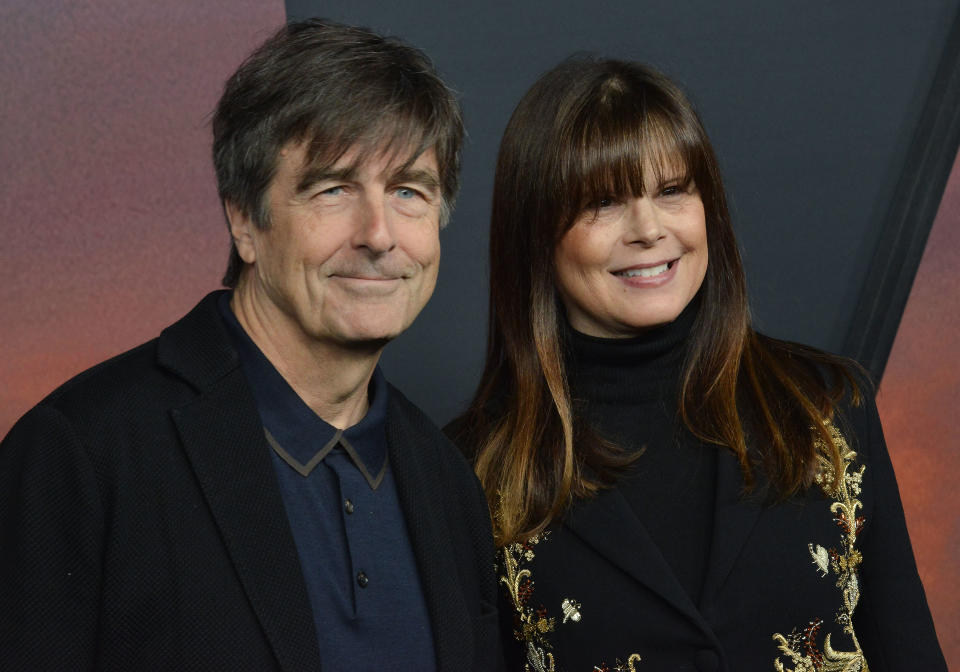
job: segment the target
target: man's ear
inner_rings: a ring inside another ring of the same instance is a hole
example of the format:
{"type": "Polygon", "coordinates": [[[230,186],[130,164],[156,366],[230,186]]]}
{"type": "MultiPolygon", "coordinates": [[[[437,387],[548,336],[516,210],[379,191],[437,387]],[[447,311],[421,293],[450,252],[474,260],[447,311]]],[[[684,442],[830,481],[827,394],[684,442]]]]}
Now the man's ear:
{"type": "Polygon", "coordinates": [[[239,255],[246,264],[253,264],[256,260],[256,252],[254,242],[254,234],[256,227],[249,215],[243,214],[239,208],[230,202],[224,202],[224,208],[229,225],[230,233],[239,255]]]}

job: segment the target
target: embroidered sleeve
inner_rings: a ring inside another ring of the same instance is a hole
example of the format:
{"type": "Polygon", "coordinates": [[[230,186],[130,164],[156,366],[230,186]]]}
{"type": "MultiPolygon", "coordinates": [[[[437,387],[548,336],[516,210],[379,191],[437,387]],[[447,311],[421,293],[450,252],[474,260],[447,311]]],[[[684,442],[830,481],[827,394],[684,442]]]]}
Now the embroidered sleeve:
{"type": "Polygon", "coordinates": [[[863,558],[856,546],[857,538],[863,526],[864,518],[856,514],[863,505],[859,498],[865,465],[851,471],[851,466],[856,456],[838,430],[831,425],[830,430],[836,445],[840,448],[842,461],[842,478],[835,482],[832,467],[826,457],[821,457],[816,482],[834,500],[829,507],[841,532],[840,546],[827,549],[818,544],[810,543],[808,547],[815,569],[824,579],[832,573],[841,592],[842,604],[833,619],[852,640],[853,651],[835,650],[832,645],[830,632],[824,635],[820,649],[820,636],[824,626],[824,620],[818,617],[800,631],[794,630],[786,636],[777,632],[773,637],[781,653],[774,662],[775,672],[870,672],[853,627],[852,617],[860,596],[857,570],[863,558]],[[786,667],[781,659],[785,657],[793,667],[786,667]]]}

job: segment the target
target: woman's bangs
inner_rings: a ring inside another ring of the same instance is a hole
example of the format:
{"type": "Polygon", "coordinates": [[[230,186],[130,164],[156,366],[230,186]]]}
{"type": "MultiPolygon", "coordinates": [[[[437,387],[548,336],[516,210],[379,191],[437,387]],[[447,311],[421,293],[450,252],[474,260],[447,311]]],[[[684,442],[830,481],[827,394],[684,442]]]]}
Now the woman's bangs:
{"type": "Polygon", "coordinates": [[[622,199],[640,197],[646,193],[645,182],[660,185],[677,182],[685,186],[692,180],[697,146],[689,131],[666,114],[644,114],[634,109],[627,115],[596,115],[581,135],[581,141],[568,158],[565,179],[567,193],[575,194],[573,216],[607,198],[622,199]]]}
{"type": "Polygon", "coordinates": [[[654,113],[649,113],[644,120],[644,137],[642,162],[645,169],[652,171],[652,183],[659,186],[670,184],[678,184],[686,187],[692,181],[698,165],[702,163],[702,148],[698,134],[683,124],[681,120],[666,112],[658,110],[654,113]]]}

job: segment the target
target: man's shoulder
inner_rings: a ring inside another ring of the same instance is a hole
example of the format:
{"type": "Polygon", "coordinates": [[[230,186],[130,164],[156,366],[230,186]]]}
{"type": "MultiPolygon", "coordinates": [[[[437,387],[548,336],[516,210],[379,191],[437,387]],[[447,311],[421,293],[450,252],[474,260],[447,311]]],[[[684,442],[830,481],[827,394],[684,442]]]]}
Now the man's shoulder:
{"type": "Polygon", "coordinates": [[[431,453],[448,468],[472,480],[475,479],[472,469],[459,450],[429,417],[426,413],[404,395],[401,391],[389,383],[389,395],[387,416],[388,428],[388,435],[401,433],[410,441],[420,444],[428,442],[437,448],[431,453]]]}
{"type": "Polygon", "coordinates": [[[149,390],[156,389],[152,378],[156,377],[156,354],[158,338],[149,341],[108,359],[78,374],[62,384],[41,401],[37,406],[57,409],[66,415],[71,416],[78,412],[82,415],[88,408],[99,408],[121,400],[140,395],[149,390]]]}
{"type": "Polygon", "coordinates": [[[416,490],[419,503],[443,510],[441,516],[447,520],[450,539],[457,538],[461,540],[461,548],[481,549],[481,566],[492,558],[492,541],[488,505],[479,481],[470,465],[459,450],[426,414],[398,390],[391,386],[387,414],[387,426],[388,442],[403,444],[390,446],[391,465],[401,489],[416,490]],[[400,458],[400,464],[392,462],[395,456],[400,458]]]}
{"type": "Polygon", "coordinates": [[[398,420],[432,435],[439,432],[438,428],[429,417],[400,390],[388,381],[388,404],[387,409],[388,421],[394,421],[398,420]]]}
{"type": "MultiPolygon", "coordinates": [[[[169,353],[178,348],[180,343],[191,341],[190,332],[196,332],[196,339],[204,338],[191,323],[211,321],[210,306],[205,306],[215,294],[204,299],[187,315],[165,329],[159,336],[93,366],[63,383],[40,402],[37,407],[54,410],[78,424],[86,424],[99,418],[109,421],[117,421],[160,406],[168,407],[186,398],[185,393],[190,387],[164,360],[178,361],[169,353]]],[[[189,347],[203,347],[201,343],[189,347]]]]}

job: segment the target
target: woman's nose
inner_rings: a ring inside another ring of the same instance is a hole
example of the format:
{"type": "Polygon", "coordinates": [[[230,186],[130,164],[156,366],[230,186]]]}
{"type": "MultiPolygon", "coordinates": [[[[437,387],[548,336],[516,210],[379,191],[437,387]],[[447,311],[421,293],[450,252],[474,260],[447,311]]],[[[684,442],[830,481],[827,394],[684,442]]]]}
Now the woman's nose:
{"type": "Polygon", "coordinates": [[[645,246],[651,246],[664,236],[660,219],[651,199],[646,196],[638,198],[633,198],[628,205],[627,220],[625,234],[627,244],[635,243],[645,246]]]}

